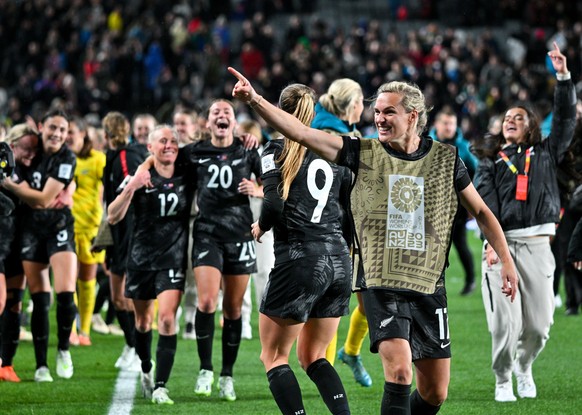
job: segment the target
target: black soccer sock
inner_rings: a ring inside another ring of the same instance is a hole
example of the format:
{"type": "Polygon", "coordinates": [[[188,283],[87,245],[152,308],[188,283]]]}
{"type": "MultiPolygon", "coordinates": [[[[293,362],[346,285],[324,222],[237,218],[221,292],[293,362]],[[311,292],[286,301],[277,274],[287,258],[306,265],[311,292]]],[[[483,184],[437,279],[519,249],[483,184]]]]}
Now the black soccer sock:
{"type": "Polygon", "coordinates": [[[111,300],[109,299],[108,303],[108,307],[105,315],[105,319],[104,320],[107,325],[113,324],[114,321],[117,315],[115,308],[113,305],[111,300]]]}
{"type": "Polygon", "coordinates": [[[233,366],[236,361],[241,340],[242,320],[241,318],[234,320],[224,318],[224,323],[222,337],[222,358],[223,364],[220,376],[233,376],[233,366]]]}
{"type": "Polygon", "coordinates": [[[211,371],[213,370],[212,359],[212,349],[215,326],[215,313],[205,313],[197,309],[195,320],[195,327],[197,344],[200,361],[200,369],[203,369],[211,371]]]}
{"type": "Polygon", "coordinates": [[[384,388],[384,392],[381,405],[381,415],[410,415],[410,393],[411,385],[396,384],[389,382],[385,382],[384,388]]]}
{"type": "Polygon", "coordinates": [[[122,330],[123,330],[126,343],[129,347],[135,347],[135,317],[133,312],[122,310],[117,310],[116,313],[118,321],[122,330]]]}
{"type": "Polygon", "coordinates": [[[269,387],[277,405],[283,415],[293,415],[305,413],[304,405],[302,399],[301,390],[296,377],[293,371],[287,363],[273,368],[267,372],[267,376],[269,383],[269,387]]]}
{"type": "Polygon", "coordinates": [[[23,290],[19,289],[7,289],[7,298],[5,308],[2,318],[1,334],[2,338],[1,343],[1,349],[2,367],[11,366],[19,343],[21,313],[23,290]]]}
{"type": "Polygon", "coordinates": [[[306,371],[307,374],[317,387],[323,399],[331,413],[338,415],[350,414],[349,406],[346,393],[340,378],[336,371],[326,358],[321,358],[310,364],[306,371]]]}
{"type": "Polygon", "coordinates": [[[62,292],[56,294],[56,313],[57,323],[58,345],[58,350],[69,350],[70,345],[69,341],[73,323],[75,321],[77,310],[74,300],[74,292],[62,292]]]}
{"type": "Polygon", "coordinates": [[[98,286],[93,313],[94,314],[99,314],[109,296],[109,283],[108,279],[104,279],[99,281],[98,286]]]}
{"type": "Polygon", "coordinates": [[[31,299],[33,302],[33,309],[31,317],[31,330],[33,337],[33,342],[35,351],[36,367],[37,369],[43,366],[48,366],[47,361],[49,326],[50,292],[38,292],[40,293],[31,294],[31,299]]]}
{"type": "Polygon", "coordinates": [[[156,354],[157,367],[155,377],[155,388],[164,387],[168,381],[173,367],[175,354],[177,347],[177,335],[168,335],[170,336],[163,335],[159,335],[156,354]]]}
{"type": "Polygon", "coordinates": [[[137,354],[141,361],[141,366],[142,372],[146,373],[150,372],[152,367],[151,358],[151,354],[152,332],[151,330],[142,333],[135,329],[135,350],[137,354]]]}
{"type": "Polygon", "coordinates": [[[410,396],[410,413],[413,415],[434,415],[438,413],[441,407],[440,405],[436,406],[432,405],[424,400],[423,399],[416,389],[410,396]]]}

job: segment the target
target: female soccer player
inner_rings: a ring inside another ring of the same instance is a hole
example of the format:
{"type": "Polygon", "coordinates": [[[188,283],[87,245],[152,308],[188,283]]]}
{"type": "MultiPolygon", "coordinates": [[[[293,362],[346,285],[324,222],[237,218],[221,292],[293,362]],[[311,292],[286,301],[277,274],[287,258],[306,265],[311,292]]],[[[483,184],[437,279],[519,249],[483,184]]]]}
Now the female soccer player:
{"type": "Polygon", "coordinates": [[[68,379],[72,377],[74,371],[69,348],[69,338],[76,311],[74,296],[77,273],[77,260],[74,241],[74,220],[69,207],[54,208],[50,207],[61,191],[72,183],[76,162],[76,158],[65,144],[69,126],[68,115],[59,110],[53,110],[46,113],[38,125],[42,144],[39,153],[31,165],[23,171],[23,183],[17,184],[8,178],[3,185],[27,204],[23,214],[21,257],[34,306],[31,321],[37,369],[34,378],[37,382],[53,382],[47,363],[49,324],[48,316],[51,298],[51,286],[48,271],[49,263],[53,274],[54,287],[56,294],[58,338],[56,365],[57,376],[68,379]]]}
{"type": "Polygon", "coordinates": [[[77,164],[74,175],[76,187],[73,197],[73,205],[72,212],[75,219],[75,240],[79,266],[77,283],[78,295],[78,306],[80,322],[80,331],[77,342],[82,346],[91,346],[90,338],[91,320],[95,303],[95,296],[96,278],[98,265],[104,262],[106,252],[91,252],[91,244],[97,234],[103,212],[103,193],[102,178],[106,160],[105,153],[94,150],[87,132],[87,122],[79,117],[75,117],[70,121],[67,142],[67,147],[76,154],[77,164]]]}
{"type": "MultiPolygon", "coordinates": [[[[317,388],[332,414],[350,414],[345,390],[337,373],[325,356],[327,347],[336,333],[341,316],[348,314],[351,289],[351,265],[348,246],[343,236],[342,225],[343,208],[339,202],[341,194],[347,194],[351,178],[350,172],[324,160],[298,143],[283,138],[267,144],[262,156],[262,177],[265,197],[259,221],[253,224],[253,235],[259,243],[263,233],[273,228],[275,251],[275,265],[270,274],[260,308],[259,329],[262,348],[261,355],[273,396],[283,414],[296,414],[305,412],[298,382],[288,363],[289,352],[297,339],[298,360],[317,388]]],[[[280,108],[294,116],[305,125],[310,125],[314,115],[314,91],[304,85],[294,84],[282,90],[279,102],[280,108]]]]}
{"type": "Polygon", "coordinates": [[[129,231],[132,236],[129,249],[125,295],[133,300],[136,322],[135,344],[136,352],[140,358],[142,371],[141,378],[142,389],[145,397],[151,396],[153,404],[173,404],[166,387],[173,365],[177,342],[176,329],[176,314],[184,288],[189,228],[188,224],[194,180],[186,176],[184,166],[176,166],[175,162],[178,155],[179,138],[177,132],[167,125],[155,127],[148,137],[148,149],[153,155],[153,168],[136,174],[108,208],[108,219],[113,225],[124,218],[129,208],[133,208],[134,218],[133,226],[129,231]],[[152,322],[154,315],[154,299],[158,299],[158,326],[159,336],[156,357],[155,384],[153,364],[151,360],[152,322]],[[150,182],[152,187],[143,187],[150,182]]]}

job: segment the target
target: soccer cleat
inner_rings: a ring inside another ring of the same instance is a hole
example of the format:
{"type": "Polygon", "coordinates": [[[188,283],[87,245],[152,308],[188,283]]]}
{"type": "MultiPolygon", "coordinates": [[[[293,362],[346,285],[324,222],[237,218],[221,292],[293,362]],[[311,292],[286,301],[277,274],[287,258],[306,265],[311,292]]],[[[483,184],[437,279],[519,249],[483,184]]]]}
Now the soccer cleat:
{"type": "Polygon", "coordinates": [[[536,386],[531,372],[531,368],[525,372],[520,372],[517,368],[517,364],[514,368],[514,373],[516,377],[517,381],[517,389],[518,395],[522,398],[536,398],[537,394],[536,386]]]}
{"type": "Polygon", "coordinates": [[[74,370],[73,364],[69,350],[58,350],[56,358],[56,371],[58,376],[65,379],[69,379],[73,376],[74,370]]]}
{"type": "Polygon", "coordinates": [[[241,334],[241,338],[247,340],[251,340],[252,338],[252,328],[250,322],[243,322],[242,327],[241,334]]]}
{"type": "Polygon", "coordinates": [[[47,366],[43,366],[39,368],[35,371],[35,373],[34,378],[35,382],[53,382],[53,379],[50,373],[50,371],[47,366]]]}
{"type": "Polygon", "coordinates": [[[173,405],[174,401],[169,398],[168,393],[168,389],[167,389],[163,387],[159,387],[153,391],[151,400],[153,404],[158,404],[173,405]]]}
{"type": "Polygon", "coordinates": [[[234,388],[234,379],[230,376],[220,376],[218,381],[219,397],[224,400],[232,402],[236,400],[236,396],[234,388]]]}
{"type": "Polygon", "coordinates": [[[126,344],[123,349],[122,353],[115,363],[115,368],[121,369],[125,369],[131,365],[132,365],[135,359],[136,354],[134,348],[130,347],[126,344]]]}
{"type": "Polygon", "coordinates": [[[211,394],[212,384],[214,380],[213,371],[202,369],[199,373],[196,383],[194,394],[202,396],[210,396],[211,394]]]}
{"type": "Polygon", "coordinates": [[[517,400],[513,392],[513,386],[511,381],[501,383],[497,383],[495,389],[495,401],[500,402],[514,402],[517,400]]]}
{"type": "Polygon", "coordinates": [[[343,347],[338,351],[338,359],[349,366],[353,373],[356,382],[365,387],[370,387],[372,384],[372,380],[370,376],[364,367],[360,355],[354,356],[350,355],[346,353],[343,347]]]}
{"type": "Polygon", "coordinates": [[[103,334],[110,334],[110,330],[108,326],[105,322],[100,314],[93,314],[91,320],[91,326],[92,330],[98,333],[103,334]]]}
{"type": "Polygon", "coordinates": [[[19,340],[22,341],[32,342],[33,338],[32,333],[25,328],[23,327],[21,327],[19,335],[19,340]]]}
{"type": "Polygon", "coordinates": [[[154,386],[155,368],[155,364],[152,360],[152,367],[148,373],[140,372],[140,376],[142,392],[143,397],[148,399],[153,398],[152,393],[154,386]]]}
{"type": "Polygon", "coordinates": [[[78,335],[79,345],[82,346],[91,346],[92,344],[90,337],[88,335],[80,334],[78,335]]]}
{"type": "Polygon", "coordinates": [[[183,339],[188,340],[196,340],[196,333],[194,328],[194,324],[190,322],[189,321],[186,325],[183,335],[183,339]]]}
{"type": "Polygon", "coordinates": [[[5,381],[17,383],[21,382],[21,380],[17,375],[14,370],[13,366],[6,366],[0,368],[0,379],[1,381],[5,381]]]}
{"type": "Polygon", "coordinates": [[[124,332],[123,331],[118,325],[114,324],[108,324],[109,334],[116,336],[124,336],[124,332]]]}
{"type": "Polygon", "coordinates": [[[71,331],[69,339],[70,345],[75,346],[79,346],[79,337],[77,333],[72,331],[71,331]]]}

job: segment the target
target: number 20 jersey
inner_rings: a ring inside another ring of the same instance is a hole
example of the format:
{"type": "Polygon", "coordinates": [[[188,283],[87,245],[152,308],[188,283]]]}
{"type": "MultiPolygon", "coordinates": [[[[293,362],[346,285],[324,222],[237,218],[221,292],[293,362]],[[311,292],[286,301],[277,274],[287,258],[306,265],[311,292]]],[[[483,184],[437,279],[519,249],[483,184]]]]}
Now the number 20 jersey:
{"type": "Polygon", "coordinates": [[[238,186],[243,178],[250,179],[251,173],[260,178],[260,156],[257,150],[245,150],[239,139],[235,137],[233,142],[230,146],[222,148],[216,147],[208,140],[203,141],[189,145],[184,148],[185,153],[196,170],[197,180],[197,201],[199,212],[194,225],[194,235],[201,233],[212,236],[215,240],[225,242],[236,242],[252,238],[250,231],[252,220],[252,213],[250,209],[249,196],[238,192],[238,186]]]}

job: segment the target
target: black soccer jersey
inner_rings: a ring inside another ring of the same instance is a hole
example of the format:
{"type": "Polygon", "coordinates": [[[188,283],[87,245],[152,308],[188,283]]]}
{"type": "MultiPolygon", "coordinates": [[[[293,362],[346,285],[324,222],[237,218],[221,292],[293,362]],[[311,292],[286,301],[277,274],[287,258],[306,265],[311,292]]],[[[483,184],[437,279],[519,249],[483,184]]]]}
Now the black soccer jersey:
{"type": "Polygon", "coordinates": [[[199,213],[196,219],[193,232],[211,235],[217,240],[225,242],[238,241],[251,238],[250,227],[252,223],[252,217],[248,195],[242,194],[238,191],[238,186],[243,178],[250,179],[252,172],[259,178],[260,174],[260,156],[257,150],[245,150],[239,139],[235,138],[231,146],[224,148],[214,147],[209,139],[188,145],[184,149],[197,174],[197,201],[199,213]]]}
{"type": "Polygon", "coordinates": [[[31,188],[42,191],[48,179],[52,178],[62,183],[67,187],[69,183],[73,180],[76,163],[76,158],[73,152],[63,145],[59,151],[53,154],[47,154],[41,151],[37,156],[30,167],[22,169],[22,178],[29,184],[31,188]]]}
{"type": "MultiPolygon", "coordinates": [[[[287,250],[290,259],[314,255],[332,255],[348,253],[347,245],[342,233],[341,221],[343,214],[343,207],[339,204],[340,194],[349,190],[350,174],[348,170],[326,161],[307,149],[301,168],[291,185],[288,197],[284,203],[280,219],[274,222],[275,251],[279,261],[284,258],[287,250]]],[[[278,160],[283,149],[283,140],[274,140],[267,145],[262,155],[262,178],[264,182],[271,181],[275,178],[281,183],[280,164],[278,160]]],[[[264,215],[277,215],[277,212],[269,212],[263,208],[260,223],[265,220],[264,215]]],[[[272,191],[264,197],[273,197],[272,191]]],[[[272,206],[267,200],[265,200],[267,206],[272,206]]]]}
{"type": "MultiPolygon", "coordinates": [[[[41,151],[34,160],[30,167],[23,167],[21,171],[21,178],[27,182],[31,188],[42,191],[48,179],[52,178],[62,183],[66,187],[73,181],[76,164],[76,157],[73,152],[63,145],[58,152],[51,154],[47,154],[41,151]]],[[[28,229],[36,229],[39,234],[50,234],[57,229],[61,229],[64,222],[73,222],[71,211],[68,207],[61,209],[32,209],[27,205],[23,205],[24,219],[23,226],[28,229]]]]}
{"type": "Polygon", "coordinates": [[[131,232],[130,245],[127,268],[134,270],[148,270],[185,269],[187,265],[188,224],[191,204],[193,183],[191,179],[176,171],[173,177],[168,179],[160,176],[154,168],[150,169],[152,188],[142,188],[135,192],[131,204],[134,216],[133,227],[131,232]]]}

